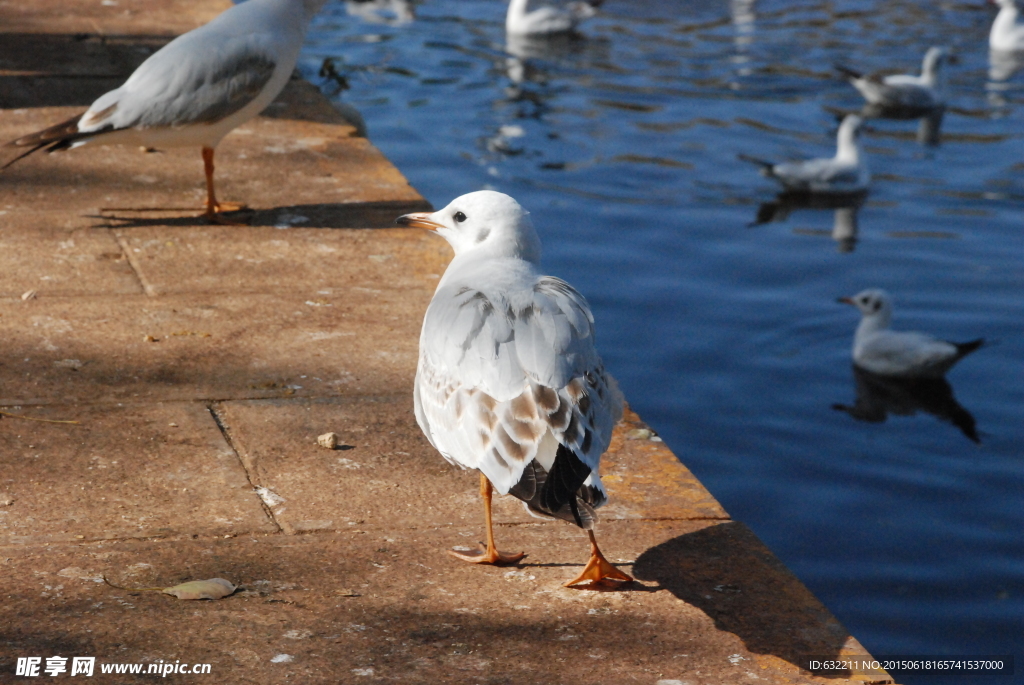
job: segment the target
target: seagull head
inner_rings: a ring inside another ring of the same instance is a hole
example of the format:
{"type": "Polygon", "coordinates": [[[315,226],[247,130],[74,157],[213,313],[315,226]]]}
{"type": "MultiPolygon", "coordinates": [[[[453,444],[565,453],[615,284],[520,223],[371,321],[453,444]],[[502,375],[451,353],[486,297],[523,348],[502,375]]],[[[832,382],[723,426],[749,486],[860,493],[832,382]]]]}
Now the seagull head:
{"type": "Polygon", "coordinates": [[[923,60],[922,71],[924,75],[934,74],[941,68],[945,61],[955,61],[951,52],[947,48],[932,46],[926,53],[923,60]]]}
{"type": "Polygon", "coordinates": [[[493,257],[517,258],[532,262],[539,262],[541,250],[540,241],[529,217],[529,213],[511,197],[499,192],[485,190],[467,194],[457,198],[444,208],[434,213],[417,213],[401,216],[395,222],[400,225],[432,230],[448,241],[457,256],[473,252],[493,257]]]}
{"type": "Polygon", "coordinates": [[[838,302],[855,306],[861,313],[863,319],[871,319],[877,322],[878,327],[884,327],[888,325],[892,309],[890,296],[885,290],[874,288],[864,290],[851,297],[838,298],[838,302]]]}

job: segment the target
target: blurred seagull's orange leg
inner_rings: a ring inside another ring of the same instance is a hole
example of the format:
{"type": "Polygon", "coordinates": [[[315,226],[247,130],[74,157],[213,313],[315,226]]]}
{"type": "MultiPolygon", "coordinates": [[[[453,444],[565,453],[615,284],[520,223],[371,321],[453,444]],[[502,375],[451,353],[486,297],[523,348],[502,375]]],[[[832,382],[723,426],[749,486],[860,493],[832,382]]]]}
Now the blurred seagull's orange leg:
{"type": "Polygon", "coordinates": [[[220,202],[216,199],[214,188],[214,149],[203,146],[202,151],[206,179],[207,193],[206,209],[204,216],[213,223],[230,224],[236,223],[223,218],[218,214],[244,209],[247,205],[238,203],[220,202]]]}
{"type": "Polygon", "coordinates": [[[448,549],[448,553],[457,558],[471,563],[486,564],[509,564],[517,562],[524,557],[526,553],[507,554],[498,551],[494,542],[492,516],[492,496],[493,486],[482,471],[480,475],[481,486],[480,490],[485,506],[485,516],[487,532],[487,544],[480,543],[480,552],[464,552],[448,549]]]}
{"type": "Polygon", "coordinates": [[[591,557],[582,573],[572,581],[565,583],[563,587],[570,587],[587,581],[594,585],[606,580],[622,582],[631,582],[633,578],[619,570],[604,558],[597,544],[593,530],[588,531],[591,543],[591,557]]]}

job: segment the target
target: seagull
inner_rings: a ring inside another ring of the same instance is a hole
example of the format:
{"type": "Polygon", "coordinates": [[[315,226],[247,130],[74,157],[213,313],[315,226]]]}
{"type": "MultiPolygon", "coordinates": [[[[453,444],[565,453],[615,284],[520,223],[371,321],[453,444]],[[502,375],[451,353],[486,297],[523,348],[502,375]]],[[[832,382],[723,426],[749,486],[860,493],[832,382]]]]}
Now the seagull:
{"type": "Polygon", "coordinates": [[[480,191],[458,197],[440,212],[407,214],[397,219],[399,225],[433,230],[450,243],[456,255],[440,281],[424,318],[414,392],[416,421],[429,441],[449,463],[480,471],[480,491],[484,502],[487,542],[479,552],[449,552],[458,558],[473,563],[501,564],[518,562],[525,554],[498,552],[494,542],[491,505],[492,490],[521,499],[530,514],[567,520],[588,531],[592,555],[582,574],[565,585],[633,580],[604,559],[594,536],[595,510],[608,500],[598,472],[600,457],[609,444],[614,426],[623,413],[623,397],[594,347],[594,319],[585,298],[565,281],[537,273],[542,245],[527,212],[511,197],[495,191],[480,191]]]}
{"type": "Polygon", "coordinates": [[[921,75],[889,74],[877,73],[866,75],[841,65],[836,65],[836,69],[848,77],[849,81],[863,96],[870,105],[895,109],[930,109],[942,106],[945,100],[944,87],[944,77],[941,68],[945,60],[951,57],[949,51],[940,47],[931,47],[924,56],[921,75]]]}
{"type": "Polygon", "coordinates": [[[582,21],[594,16],[602,0],[575,1],[567,4],[564,9],[547,6],[528,12],[527,7],[529,0],[511,0],[506,14],[506,33],[521,35],[549,35],[572,31],[582,21]]]}
{"type": "Polygon", "coordinates": [[[786,190],[816,193],[859,193],[867,190],[870,180],[870,174],[863,154],[857,140],[862,120],[859,116],[851,114],[844,118],[837,133],[837,154],[832,158],[821,158],[779,164],[740,154],[739,159],[760,165],[762,174],[780,182],[786,190]]]}
{"type": "Polygon", "coordinates": [[[886,291],[879,289],[867,289],[851,297],[839,298],[839,302],[857,307],[861,313],[862,319],[855,333],[852,355],[854,364],[862,369],[881,376],[912,378],[940,378],[961,359],[982,346],[984,338],[962,343],[947,342],[919,332],[896,332],[888,329],[892,312],[891,298],[886,291]]]}
{"type": "Polygon", "coordinates": [[[293,73],[309,22],[327,0],[249,0],[224,12],[209,23],[176,38],[143,62],[122,86],[99,97],[84,114],[5,144],[5,148],[26,149],[1,167],[1,169],[42,148],[52,152],[92,143],[128,144],[154,148],[200,146],[204,162],[207,191],[205,217],[217,221],[217,213],[242,206],[218,202],[214,190],[214,148],[227,133],[260,113],[279,94],[293,73]]]}
{"type": "Polygon", "coordinates": [[[1016,5],[1016,0],[989,0],[1000,6],[1000,10],[995,19],[990,32],[989,41],[990,49],[1007,52],[1024,50],[1024,24],[1017,24],[1019,11],[1016,5]]]}

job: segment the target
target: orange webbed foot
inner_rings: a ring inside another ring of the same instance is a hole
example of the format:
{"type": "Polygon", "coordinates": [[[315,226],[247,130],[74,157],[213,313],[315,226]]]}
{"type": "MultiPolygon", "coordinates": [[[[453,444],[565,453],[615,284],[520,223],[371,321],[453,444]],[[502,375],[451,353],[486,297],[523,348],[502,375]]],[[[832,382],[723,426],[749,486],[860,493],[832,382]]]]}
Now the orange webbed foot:
{"type": "Polygon", "coordinates": [[[621,571],[609,562],[601,554],[593,554],[581,574],[576,578],[564,584],[563,587],[571,587],[588,581],[591,587],[611,581],[618,583],[632,582],[633,578],[621,571]]]}
{"type": "Polygon", "coordinates": [[[451,549],[446,552],[456,558],[470,563],[500,565],[516,563],[527,555],[523,552],[513,554],[503,553],[494,548],[489,548],[484,543],[479,543],[479,550],[466,552],[451,549]]]}

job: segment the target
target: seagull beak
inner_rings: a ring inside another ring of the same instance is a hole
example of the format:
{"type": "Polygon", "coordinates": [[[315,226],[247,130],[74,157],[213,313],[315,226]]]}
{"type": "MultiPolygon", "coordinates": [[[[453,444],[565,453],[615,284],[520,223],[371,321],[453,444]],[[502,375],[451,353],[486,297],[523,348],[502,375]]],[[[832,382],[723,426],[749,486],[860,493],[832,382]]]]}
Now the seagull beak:
{"type": "Polygon", "coordinates": [[[855,305],[854,301],[849,297],[841,297],[837,299],[837,302],[840,303],[851,305],[855,305]]]}
{"type": "Polygon", "coordinates": [[[430,219],[431,214],[427,213],[413,213],[398,217],[395,222],[397,225],[415,228],[419,228],[434,231],[444,227],[443,225],[430,219]]]}

